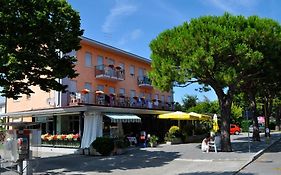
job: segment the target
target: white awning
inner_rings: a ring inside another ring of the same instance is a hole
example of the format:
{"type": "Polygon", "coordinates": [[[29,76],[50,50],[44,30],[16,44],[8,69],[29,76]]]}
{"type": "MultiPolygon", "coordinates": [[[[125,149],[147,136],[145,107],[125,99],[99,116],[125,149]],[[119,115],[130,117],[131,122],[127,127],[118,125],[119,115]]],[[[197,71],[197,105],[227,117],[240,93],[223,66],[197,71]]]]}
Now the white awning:
{"type": "Polygon", "coordinates": [[[111,120],[111,122],[116,123],[120,122],[127,123],[139,123],[141,122],[141,118],[133,114],[121,114],[117,113],[119,114],[113,113],[105,113],[104,115],[110,118],[111,120]]]}
{"type": "Polygon", "coordinates": [[[0,117],[12,117],[10,118],[17,117],[26,117],[28,116],[41,117],[53,115],[60,115],[75,114],[79,114],[79,113],[87,110],[87,107],[85,106],[72,106],[74,107],[69,107],[51,108],[39,109],[23,111],[13,112],[0,114],[0,117]]]}

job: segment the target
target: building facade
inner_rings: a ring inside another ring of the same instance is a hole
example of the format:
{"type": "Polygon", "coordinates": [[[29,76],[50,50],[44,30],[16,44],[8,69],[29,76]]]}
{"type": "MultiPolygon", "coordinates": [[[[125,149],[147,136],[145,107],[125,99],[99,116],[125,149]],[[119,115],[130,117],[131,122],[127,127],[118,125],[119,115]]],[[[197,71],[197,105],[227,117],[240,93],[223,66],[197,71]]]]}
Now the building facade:
{"type": "MultiPolygon", "coordinates": [[[[46,92],[42,91],[37,87],[31,87],[35,93],[30,96],[24,96],[17,100],[7,99],[7,111],[6,115],[10,122],[37,122],[41,123],[42,133],[62,134],[73,133],[78,133],[83,135],[86,148],[92,140],[101,135],[111,135],[120,131],[120,126],[123,132],[131,132],[137,128],[142,129],[139,123],[143,126],[145,121],[154,120],[156,115],[164,113],[173,109],[173,92],[162,92],[156,89],[152,86],[147,74],[151,69],[151,61],[147,59],[119,49],[82,36],[80,51],[69,53],[76,56],[77,60],[75,67],[79,76],[74,79],[70,79],[66,78],[59,80],[62,84],[68,85],[67,92],[63,93],[55,91],[46,92]]],[[[151,121],[146,124],[149,127],[151,121]]]]}

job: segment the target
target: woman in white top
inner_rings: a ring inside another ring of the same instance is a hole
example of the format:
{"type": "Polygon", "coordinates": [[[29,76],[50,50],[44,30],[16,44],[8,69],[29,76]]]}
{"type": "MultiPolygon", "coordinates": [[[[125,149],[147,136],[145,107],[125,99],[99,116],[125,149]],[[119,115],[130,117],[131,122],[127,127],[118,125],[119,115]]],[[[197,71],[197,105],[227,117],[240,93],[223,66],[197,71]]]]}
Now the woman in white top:
{"type": "Polygon", "coordinates": [[[210,136],[209,136],[205,138],[204,138],[201,145],[201,149],[203,152],[207,152],[208,153],[209,152],[209,148],[210,136]]]}

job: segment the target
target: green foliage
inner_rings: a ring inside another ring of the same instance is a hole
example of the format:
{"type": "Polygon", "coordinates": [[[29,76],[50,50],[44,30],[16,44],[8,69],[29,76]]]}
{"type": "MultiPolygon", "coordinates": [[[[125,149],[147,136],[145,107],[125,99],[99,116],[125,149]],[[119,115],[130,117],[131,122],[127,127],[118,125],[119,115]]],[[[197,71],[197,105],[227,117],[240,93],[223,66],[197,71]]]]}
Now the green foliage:
{"type": "Polygon", "coordinates": [[[164,140],[167,141],[171,141],[177,138],[182,138],[182,134],[179,127],[177,126],[171,126],[169,130],[166,134],[164,140]]]}
{"type": "Polygon", "coordinates": [[[60,91],[64,91],[66,87],[58,82],[57,79],[61,79],[66,77],[73,78],[77,76],[74,67],[75,57],[66,54],[80,48],[80,36],[84,33],[80,28],[80,18],[78,12],[72,9],[66,0],[26,1],[7,0],[0,2],[0,75],[0,86],[4,88],[1,92],[2,96],[17,99],[23,94],[29,94],[34,92],[29,87],[38,85],[43,90],[48,92],[52,89],[60,91]]]}
{"type": "Polygon", "coordinates": [[[151,135],[149,139],[149,142],[155,144],[158,142],[159,138],[155,135],[151,135]]]}
{"type": "Polygon", "coordinates": [[[243,110],[242,108],[238,106],[234,103],[231,108],[231,117],[232,123],[236,123],[236,124],[240,125],[240,123],[243,119],[243,115],[242,114],[243,110]]]}
{"type": "Polygon", "coordinates": [[[184,94],[184,98],[182,98],[183,105],[182,106],[184,110],[186,110],[197,105],[198,97],[196,96],[191,96],[186,94],[185,96],[184,94]]]}
{"type": "Polygon", "coordinates": [[[97,137],[96,140],[93,141],[91,145],[94,149],[102,155],[106,156],[110,155],[114,148],[114,140],[112,138],[106,137],[97,137]]]}
{"type": "Polygon", "coordinates": [[[269,122],[269,129],[271,130],[275,130],[276,122],[271,122],[273,121],[269,122]]]}
{"type": "Polygon", "coordinates": [[[220,111],[219,105],[217,101],[209,102],[211,101],[202,101],[204,102],[199,102],[195,105],[197,106],[192,107],[187,110],[187,112],[194,112],[204,114],[216,114],[214,113],[218,114],[220,111]]]}
{"type": "Polygon", "coordinates": [[[252,121],[248,120],[244,120],[240,123],[242,124],[240,125],[243,132],[248,132],[249,130],[249,126],[251,125],[252,121]]]}
{"type": "MultiPolygon", "coordinates": [[[[226,12],[223,16],[205,16],[193,19],[189,22],[186,22],[181,25],[165,31],[161,33],[150,43],[152,63],[152,70],[149,74],[153,85],[162,90],[170,90],[174,85],[185,86],[196,82],[202,85],[203,88],[210,86],[217,94],[219,101],[221,115],[222,127],[222,131],[226,136],[222,142],[222,151],[231,151],[229,128],[232,101],[234,96],[247,88],[250,90],[254,87],[249,85],[253,82],[269,76],[275,72],[279,75],[277,67],[280,69],[281,27],[278,22],[270,19],[262,18],[255,16],[246,17],[242,16],[234,16],[226,12]]],[[[275,82],[271,78],[270,82],[275,82]]]]}
{"type": "Polygon", "coordinates": [[[114,146],[117,148],[127,148],[130,144],[129,140],[126,138],[118,138],[114,139],[114,146]]]}
{"type": "Polygon", "coordinates": [[[174,135],[180,131],[180,128],[177,126],[171,126],[169,130],[169,133],[174,134],[174,135]]]}

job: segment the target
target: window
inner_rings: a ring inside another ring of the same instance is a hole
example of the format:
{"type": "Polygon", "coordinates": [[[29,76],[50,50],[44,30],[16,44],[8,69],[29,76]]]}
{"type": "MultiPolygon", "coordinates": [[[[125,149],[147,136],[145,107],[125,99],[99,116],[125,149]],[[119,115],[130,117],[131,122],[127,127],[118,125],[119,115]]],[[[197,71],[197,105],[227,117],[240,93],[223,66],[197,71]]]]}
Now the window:
{"type": "Polygon", "coordinates": [[[88,52],[86,52],[85,57],[85,66],[87,67],[91,67],[92,65],[92,54],[88,52]]]}
{"type": "Polygon", "coordinates": [[[98,56],[97,59],[97,66],[98,64],[97,69],[99,70],[103,70],[103,65],[102,67],[103,63],[103,57],[102,56],[98,56]]]}
{"type": "Polygon", "coordinates": [[[97,88],[97,90],[104,91],[104,85],[98,85],[97,88]]]}
{"type": "Polygon", "coordinates": [[[130,68],[130,75],[133,76],[135,75],[135,67],[131,65],[130,68]]]}
{"type": "Polygon", "coordinates": [[[157,94],[155,94],[155,99],[159,100],[157,99],[159,99],[159,95],[157,94]]]}
{"type": "Polygon", "coordinates": [[[138,70],[138,75],[139,77],[143,77],[144,75],[144,71],[145,73],[144,69],[140,68],[138,70]]]}
{"type": "Polygon", "coordinates": [[[103,63],[103,57],[102,56],[98,56],[97,59],[97,65],[102,65],[103,63]]]}
{"type": "Polygon", "coordinates": [[[168,96],[167,98],[167,102],[169,102],[170,104],[171,100],[171,96],[168,96]]]}
{"type": "Polygon", "coordinates": [[[114,65],[115,63],[113,59],[111,58],[107,58],[107,64],[110,65],[114,65]]]}
{"type": "Polygon", "coordinates": [[[131,90],[130,93],[130,97],[132,98],[136,96],[136,91],[135,90],[131,90]]]}
{"type": "Polygon", "coordinates": [[[165,100],[165,96],[163,94],[161,97],[161,101],[164,102],[165,100]]]}
{"type": "Polygon", "coordinates": [[[70,80],[69,84],[68,89],[69,92],[73,92],[76,93],[77,91],[77,82],[73,80],[70,80]]]}
{"type": "Polygon", "coordinates": [[[75,134],[79,133],[79,116],[69,116],[69,131],[71,131],[71,133],[75,134]]]}
{"type": "Polygon", "coordinates": [[[109,87],[109,93],[111,94],[115,94],[115,88],[113,87],[109,87]]]}
{"type": "MultiPolygon", "coordinates": [[[[85,101],[87,103],[91,103],[92,101],[92,97],[93,99],[92,94],[92,93],[88,93],[84,95],[85,101]]],[[[84,85],[84,88],[90,90],[90,92],[92,92],[92,84],[88,82],[87,81],[84,85]]]]}
{"type": "Polygon", "coordinates": [[[119,90],[119,94],[125,95],[125,89],[124,88],[120,88],[119,90]]]}

